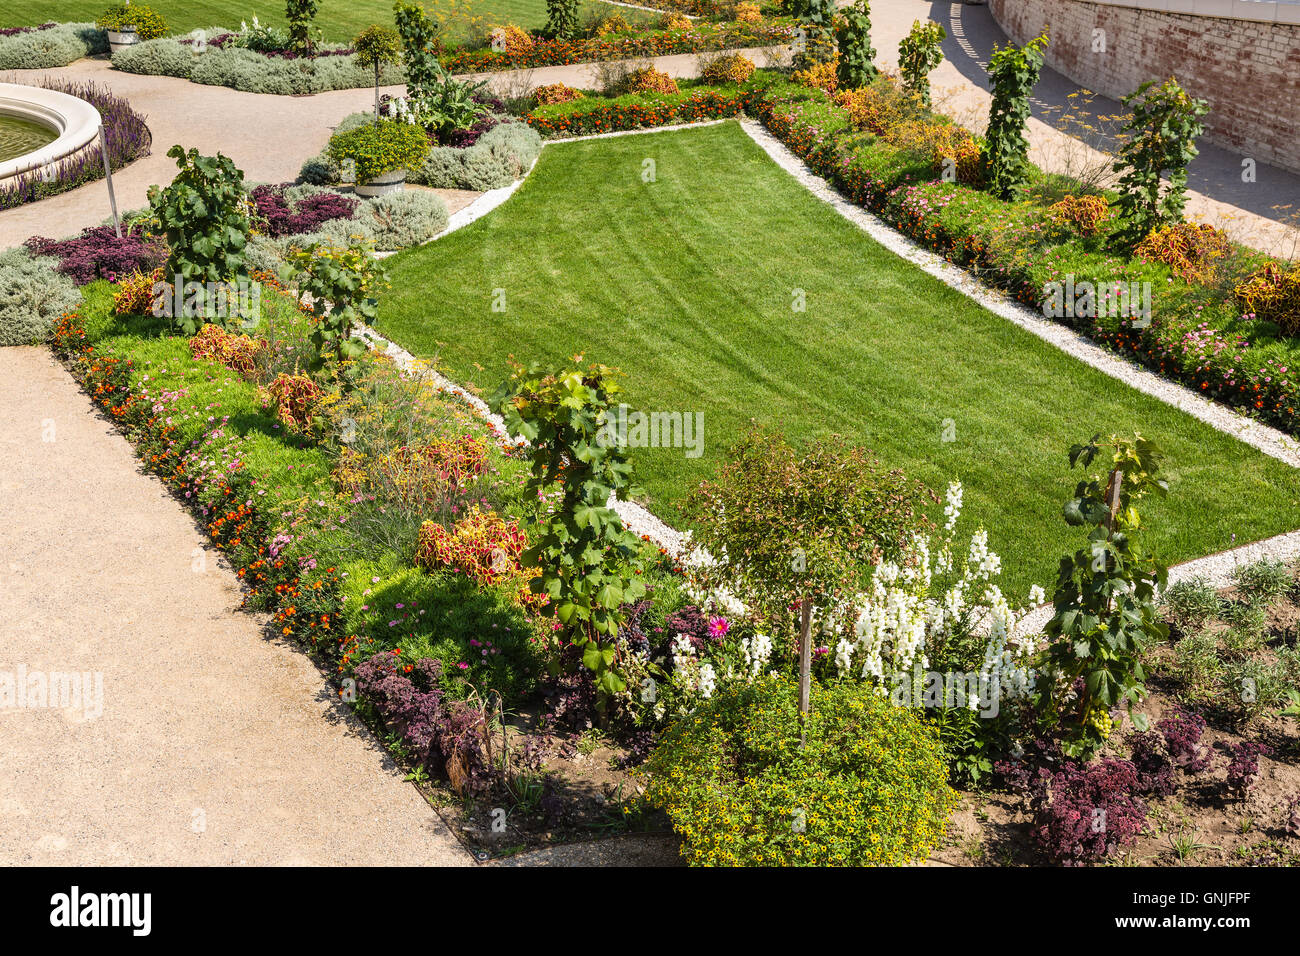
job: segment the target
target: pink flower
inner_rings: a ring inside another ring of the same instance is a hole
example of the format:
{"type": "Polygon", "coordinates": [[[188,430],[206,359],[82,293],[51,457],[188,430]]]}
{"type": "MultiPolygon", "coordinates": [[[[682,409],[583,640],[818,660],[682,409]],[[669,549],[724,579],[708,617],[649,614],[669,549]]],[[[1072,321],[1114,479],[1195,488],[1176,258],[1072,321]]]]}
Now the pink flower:
{"type": "Polygon", "coordinates": [[[709,620],[708,627],[708,632],[711,637],[716,640],[720,640],[729,632],[729,622],[724,617],[714,617],[709,620]]]}

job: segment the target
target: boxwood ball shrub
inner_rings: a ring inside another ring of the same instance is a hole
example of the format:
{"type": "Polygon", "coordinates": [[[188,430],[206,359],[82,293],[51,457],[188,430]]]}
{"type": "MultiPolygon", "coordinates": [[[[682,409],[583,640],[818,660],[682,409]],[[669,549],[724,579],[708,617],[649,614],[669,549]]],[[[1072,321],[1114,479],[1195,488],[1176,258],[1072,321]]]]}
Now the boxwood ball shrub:
{"type": "Polygon", "coordinates": [[[21,30],[10,35],[0,36],[0,70],[45,69],[65,66],[79,59],[107,52],[109,47],[105,31],[91,23],[52,23],[21,30]]]}
{"type": "Polygon", "coordinates": [[[81,297],[71,278],[57,271],[58,261],[47,257],[31,255],[26,249],[19,247],[0,252],[0,346],[37,344],[44,341],[57,319],[77,306],[81,297]]]}
{"type": "Polygon", "coordinates": [[[390,172],[404,169],[410,171],[419,169],[428,154],[430,147],[427,133],[420,126],[402,121],[381,119],[343,132],[335,132],[326,151],[334,161],[352,160],[356,167],[356,182],[363,183],[390,172]]]}
{"type": "Polygon", "coordinates": [[[909,709],[895,706],[868,684],[848,683],[814,686],[806,749],[800,749],[796,680],[769,676],[748,684],[732,684],[664,733],[644,768],[649,802],[666,810],[682,840],[682,855],[691,865],[900,865],[926,855],[940,840],[957,797],[947,784],[947,764],[936,732],[909,709]]]}

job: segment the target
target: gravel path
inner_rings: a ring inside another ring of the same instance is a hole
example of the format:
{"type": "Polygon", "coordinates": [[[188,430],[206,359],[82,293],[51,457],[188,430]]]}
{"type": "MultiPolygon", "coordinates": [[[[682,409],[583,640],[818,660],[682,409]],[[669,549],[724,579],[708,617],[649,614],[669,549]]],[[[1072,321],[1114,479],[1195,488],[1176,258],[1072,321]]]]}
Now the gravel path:
{"type": "Polygon", "coordinates": [[[139,472],[133,450],[44,348],[0,348],[0,627],[0,864],[79,865],[469,864],[469,857],[415,789],[408,785],[362,726],[335,699],[320,673],[299,650],[266,638],[259,617],[239,612],[241,589],[190,517],[157,479],[139,472]],[[15,706],[4,690],[23,675],[100,674],[102,695],[88,694],[79,707],[15,706]]]}

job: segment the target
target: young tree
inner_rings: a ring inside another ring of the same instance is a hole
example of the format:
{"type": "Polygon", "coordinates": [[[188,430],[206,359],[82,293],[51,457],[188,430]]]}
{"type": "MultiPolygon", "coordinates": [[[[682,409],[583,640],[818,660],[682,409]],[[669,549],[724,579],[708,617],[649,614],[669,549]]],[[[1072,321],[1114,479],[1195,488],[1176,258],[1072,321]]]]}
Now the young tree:
{"type": "Polygon", "coordinates": [[[932,494],[897,471],[884,471],[870,455],[835,436],[815,442],[801,456],[779,435],[755,426],[732,451],[715,479],[701,483],[686,505],[697,540],[715,559],[715,564],[699,571],[704,585],[731,593],[776,634],[798,628],[801,682],[800,709],[805,716],[809,710],[811,646],[815,611],[818,627],[826,626],[828,616],[864,588],[870,569],[884,558],[897,560],[915,533],[928,526],[921,506],[932,494]]]}
{"type": "Polygon", "coordinates": [[[1206,101],[1191,97],[1172,76],[1158,87],[1152,80],[1147,82],[1121,101],[1133,113],[1124,131],[1130,136],[1122,146],[1113,169],[1122,174],[1119,182],[1120,196],[1118,203],[1124,223],[1122,238],[1130,246],[1134,246],[1160,225],[1175,225],[1183,221],[1188,164],[1198,153],[1195,141],[1205,129],[1200,119],[1209,111],[1206,101]],[[1170,185],[1162,194],[1161,175],[1166,175],[1170,185]]]}
{"type": "Polygon", "coordinates": [[[835,0],[802,0],[794,8],[793,14],[798,22],[801,42],[794,59],[794,66],[798,69],[806,69],[831,60],[836,53],[833,26],[835,14],[835,0]]]}
{"type": "Polygon", "coordinates": [[[371,25],[354,39],[352,44],[357,62],[364,66],[373,66],[375,77],[375,117],[378,121],[380,114],[380,77],[382,65],[399,63],[401,56],[401,38],[395,31],[376,25],[371,25]]]}
{"type": "Polygon", "coordinates": [[[1020,48],[1011,45],[995,51],[990,59],[988,71],[992,81],[993,93],[986,136],[987,179],[989,191],[1003,200],[1012,200],[1017,196],[1027,180],[1029,146],[1025,131],[1030,112],[1030,96],[1042,69],[1048,37],[1045,33],[1020,48]]]}
{"type": "Polygon", "coordinates": [[[438,59],[438,28],[428,16],[421,5],[405,0],[396,0],[394,7],[394,16],[397,29],[401,39],[403,61],[405,66],[407,95],[412,100],[419,101],[441,84],[448,74],[438,59]]]}
{"type": "Polygon", "coordinates": [[[928,75],[943,59],[941,45],[947,34],[943,26],[932,21],[916,20],[909,34],[899,42],[899,61],[905,89],[916,95],[924,106],[929,107],[931,103],[930,87],[928,75]]]}
{"type": "Polygon", "coordinates": [[[839,53],[836,71],[837,86],[841,90],[852,90],[867,86],[879,73],[873,62],[875,53],[871,43],[869,6],[866,0],[857,0],[852,6],[844,9],[835,23],[834,31],[839,53]]]}

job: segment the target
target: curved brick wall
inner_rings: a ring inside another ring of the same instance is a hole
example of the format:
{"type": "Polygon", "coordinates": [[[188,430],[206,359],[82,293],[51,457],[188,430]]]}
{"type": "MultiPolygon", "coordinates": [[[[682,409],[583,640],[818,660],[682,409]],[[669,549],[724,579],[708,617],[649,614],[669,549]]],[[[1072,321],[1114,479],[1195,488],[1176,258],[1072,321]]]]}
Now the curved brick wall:
{"type": "Polygon", "coordinates": [[[1135,90],[1142,82],[1175,76],[1188,92],[1209,102],[1211,111],[1205,120],[1208,138],[1245,156],[1300,172],[1300,3],[1229,0],[987,0],[994,18],[1013,41],[1022,44],[1048,27],[1052,39],[1047,50],[1048,64],[1080,85],[1116,99],[1135,90]],[[1104,30],[1106,52],[1094,52],[1094,29],[1104,30]],[[1183,7],[1188,13],[1165,12],[1183,7]]]}

